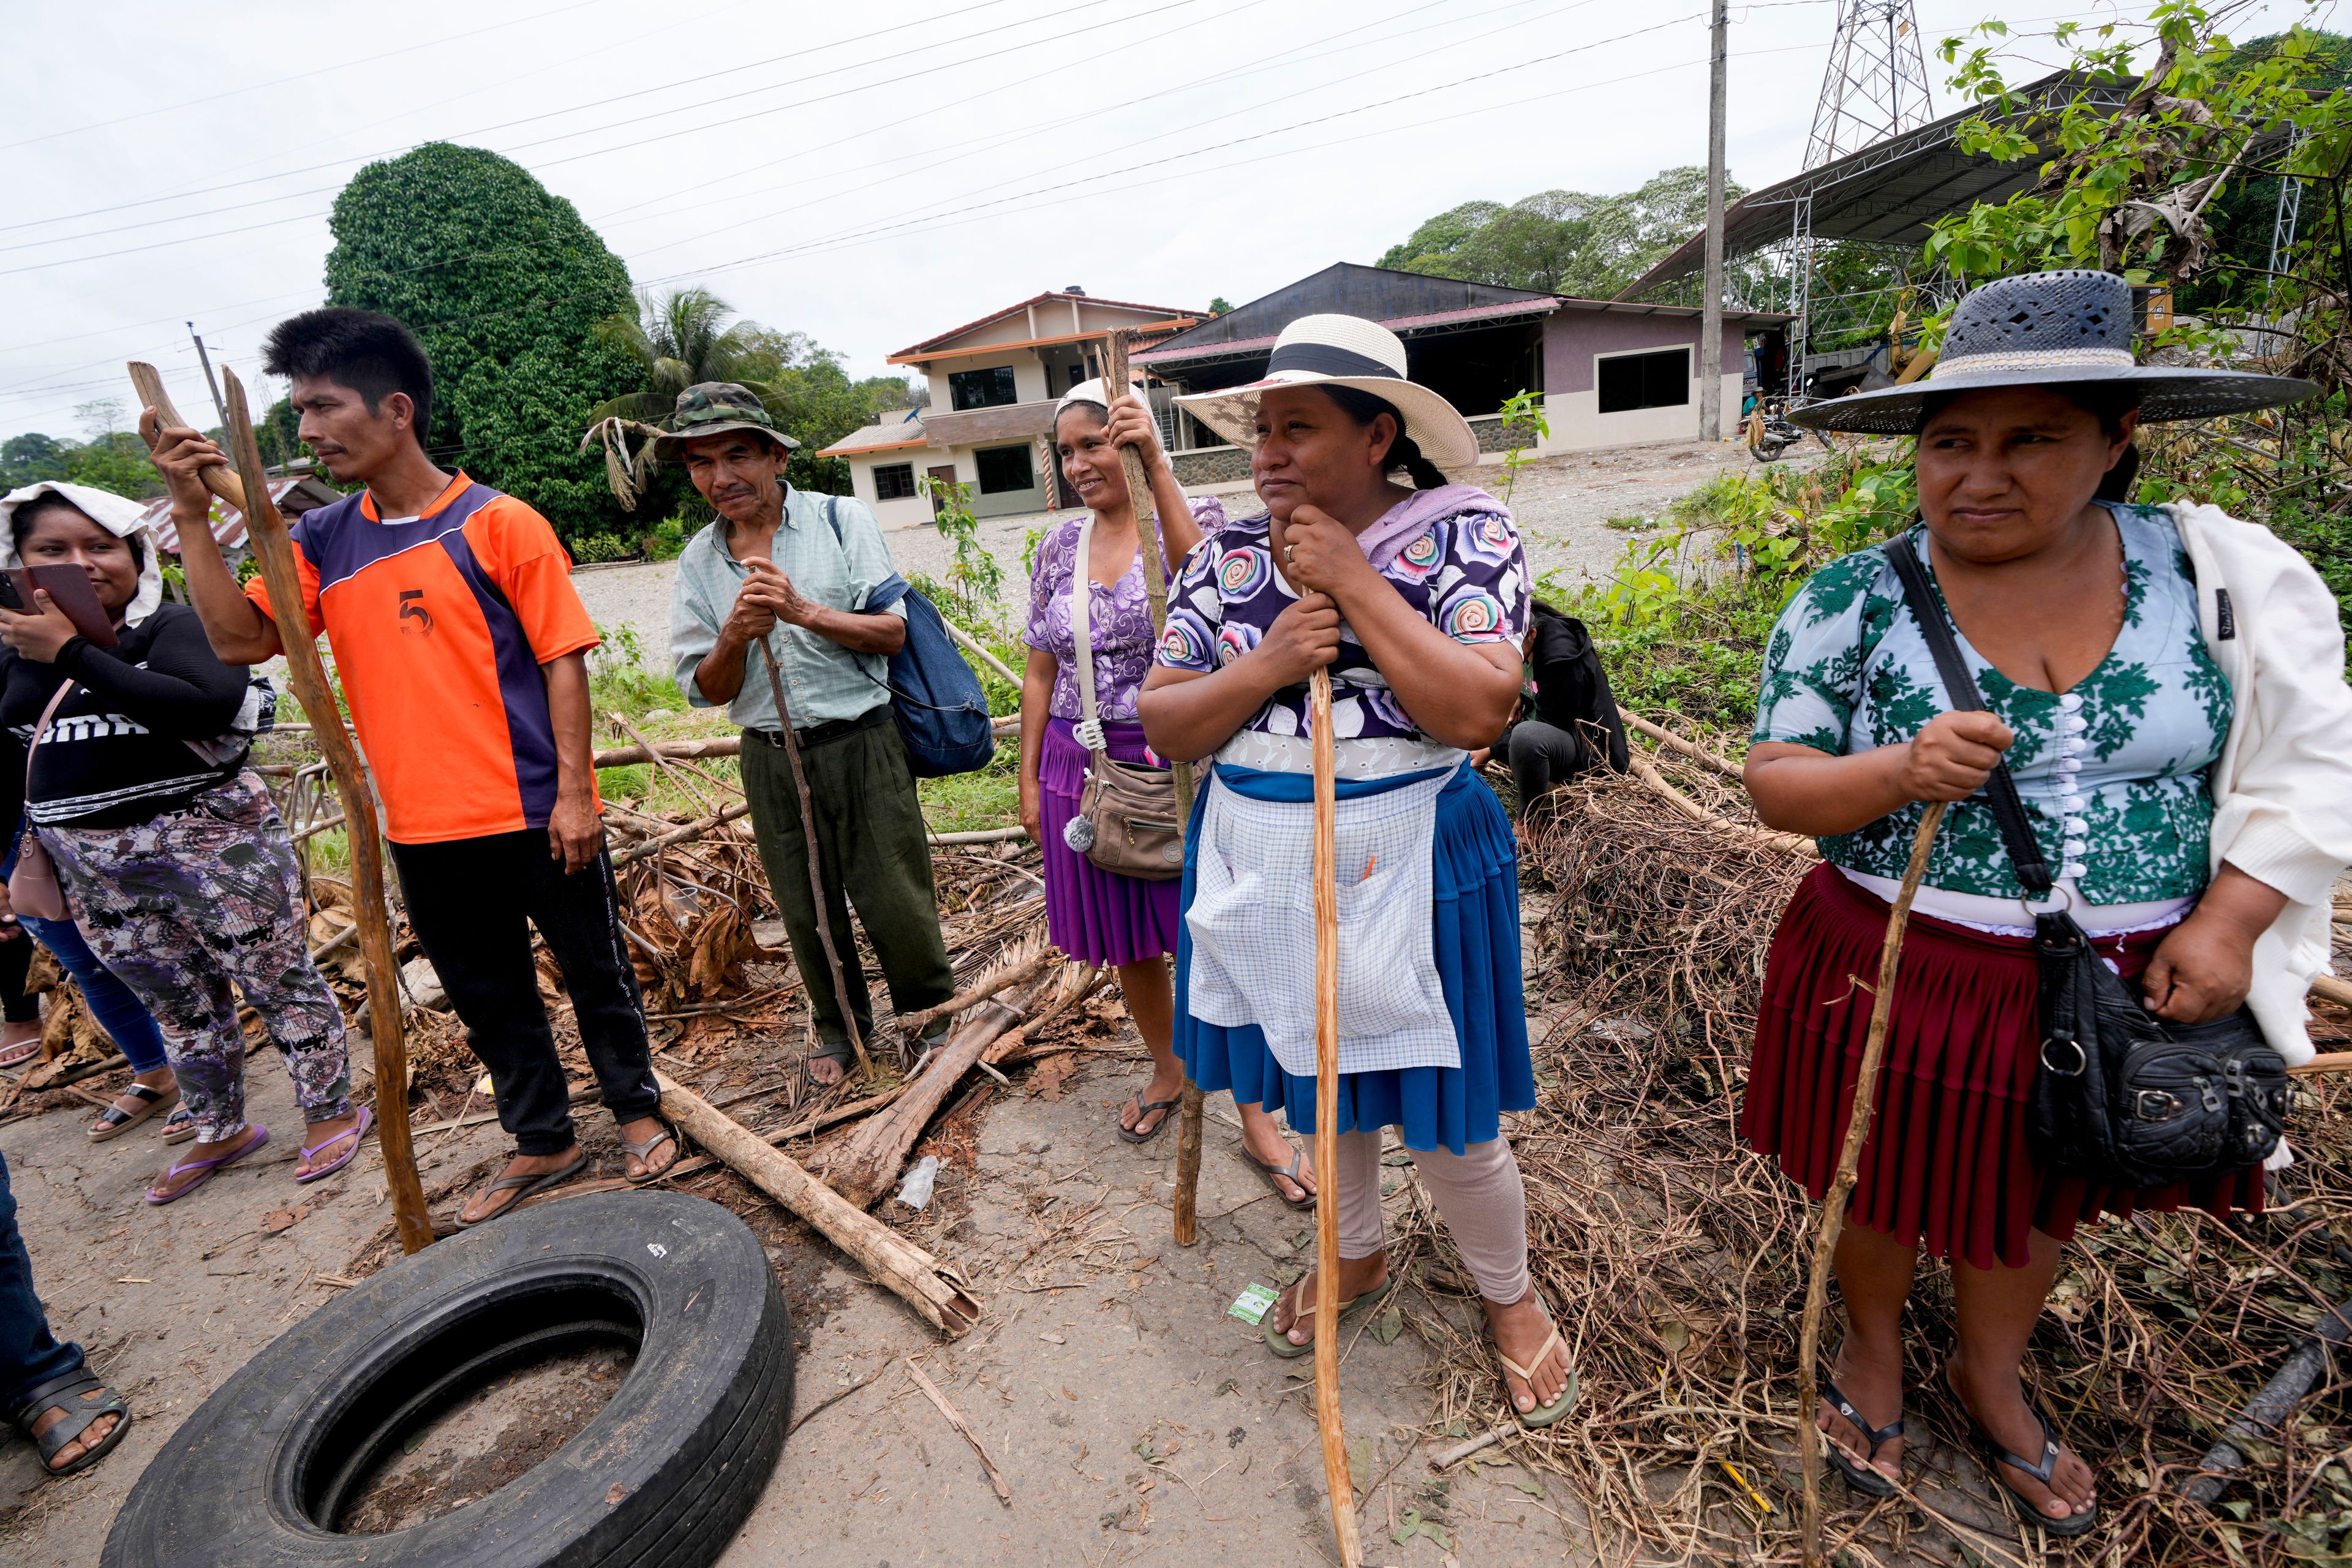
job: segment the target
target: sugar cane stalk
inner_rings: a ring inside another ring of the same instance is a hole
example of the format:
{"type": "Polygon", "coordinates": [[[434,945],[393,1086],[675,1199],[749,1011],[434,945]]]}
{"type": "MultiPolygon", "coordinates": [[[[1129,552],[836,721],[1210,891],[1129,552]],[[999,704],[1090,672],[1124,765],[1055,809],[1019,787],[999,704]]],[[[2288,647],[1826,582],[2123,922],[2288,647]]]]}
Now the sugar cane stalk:
{"type": "Polygon", "coordinates": [[[827,962],[833,989],[861,1074],[871,1077],[871,1064],[845,984],[843,963],[830,922],[823,878],[820,843],[800,744],[794,731],[776,658],[766,637],[761,637],[759,645],[777,716],[778,729],[787,758],[805,840],[805,851],[817,931],[827,962]]]}
{"type": "MultiPolygon", "coordinates": [[[[1313,868],[1316,963],[1316,1163],[1318,1173],[1336,1170],[1337,1085],[1339,1041],[1337,999],[1339,952],[1336,848],[1336,773],[1330,679],[1327,668],[1318,668],[1310,679],[1314,806],[1313,868]]],[[[1318,1252],[1314,1336],[1315,1404],[1334,1526],[1343,1568],[1360,1568],[1361,1554],[1341,1416],[1338,1346],[1339,1275],[1338,1202],[1329,1198],[1317,1204],[1318,1252]]]]}
{"type": "MultiPolygon", "coordinates": [[[[1139,451],[1131,444],[1121,447],[1123,473],[1137,521],[1139,550],[1155,642],[1166,624],[1167,586],[1160,531],[1154,500],[1139,451]]],[[[1203,1095],[1188,1077],[1180,1096],[1176,1178],[1172,1209],[1172,1236],[1177,1245],[1190,1247],[1197,1242],[1197,1198],[1203,1131],[1203,1095]]],[[[1106,401],[1129,390],[1129,331],[1108,333],[1102,350],[1106,401]]],[[[1188,829],[1193,797],[1192,765],[1180,761],[1172,768],[1180,834],[1188,829]]]]}
{"type": "MultiPolygon", "coordinates": [[[[367,978],[370,1040],[374,1067],[378,1137],[403,1251],[413,1254],[434,1241],[429,1215],[414,1156],[406,1102],[408,1077],[397,976],[385,900],[382,850],[365,777],[318,653],[286,524],[271,499],[242,383],[224,366],[229,439],[240,482],[238,502],[265,580],[292,685],[335,782],[348,824],[355,917],[367,978]]],[[[177,413],[164,401],[153,404],[163,420],[178,425],[177,413]]]]}
{"type": "Polygon", "coordinates": [[[1932,841],[1948,805],[1938,800],[1926,806],[1898,895],[1892,907],[1883,945],[1876,989],[1841,1152],[1817,1226],[1801,1334],[1798,1423],[1803,1480],[1801,1538],[1803,1560],[1808,1568],[1821,1564],[1822,1434],[1817,1432],[1818,1380],[1815,1374],[1828,1281],[1850,1194],[1857,1180],[1859,1160],[1872,1118],[1875,1081],[1882,1059],[1901,952],[1911,908],[1927,868],[1932,841]]]}

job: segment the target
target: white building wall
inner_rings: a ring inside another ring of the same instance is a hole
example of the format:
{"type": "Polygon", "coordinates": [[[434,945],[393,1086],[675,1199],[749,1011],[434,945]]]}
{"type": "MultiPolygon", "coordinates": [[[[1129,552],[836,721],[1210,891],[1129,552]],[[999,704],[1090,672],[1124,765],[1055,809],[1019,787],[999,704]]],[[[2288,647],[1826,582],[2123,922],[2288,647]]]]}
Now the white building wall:
{"type": "Polygon", "coordinates": [[[933,512],[929,501],[920,494],[887,501],[879,500],[875,468],[896,464],[911,464],[918,480],[939,455],[934,448],[918,447],[871,455],[853,455],[847,458],[852,477],[853,493],[872,510],[881,526],[887,529],[929,525],[933,512]]]}
{"type": "MultiPolygon", "coordinates": [[[[1691,380],[1688,402],[1679,405],[1601,415],[1598,410],[1598,389],[1547,395],[1544,405],[1551,434],[1538,447],[1539,455],[1669,442],[1697,440],[1702,384],[1696,376],[1691,380]]],[[[1739,435],[1743,388],[1736,371],[1723,377],[1721,427],[1727,438],[1739,435]]]]}

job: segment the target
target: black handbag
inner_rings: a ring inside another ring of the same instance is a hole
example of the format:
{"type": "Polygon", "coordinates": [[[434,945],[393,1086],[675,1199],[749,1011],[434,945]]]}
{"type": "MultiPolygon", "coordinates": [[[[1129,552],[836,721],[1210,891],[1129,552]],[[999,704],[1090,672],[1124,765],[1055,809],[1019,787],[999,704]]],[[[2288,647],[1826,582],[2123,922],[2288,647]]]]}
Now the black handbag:
{"type": "MultiPolygon", "coordinates": [[[[2068,909],[2034,913],[2041,1043],[2030,1106],[2029,1145],[2039,1164],[2106,1186],[2155,1187],[2242,1169],[2266,1160],[2282,1136],[2289,1096],[2286,1066],[2247,1008],[2202,1025],[2179,1025],[2155,1016],[2099,954],[2068,909]]],[[[1984,710],[1980,693],[1958,648],[1952,627],[1908,539],[1897,537],[1885,547],[1956,710],[1984,710]]],[[[2013,778],[2003,762],[1997,764],[1983,789],[2022,886],[2032,900],[2048,900],[2054,879],[2028,823],[2013,778]]]]}

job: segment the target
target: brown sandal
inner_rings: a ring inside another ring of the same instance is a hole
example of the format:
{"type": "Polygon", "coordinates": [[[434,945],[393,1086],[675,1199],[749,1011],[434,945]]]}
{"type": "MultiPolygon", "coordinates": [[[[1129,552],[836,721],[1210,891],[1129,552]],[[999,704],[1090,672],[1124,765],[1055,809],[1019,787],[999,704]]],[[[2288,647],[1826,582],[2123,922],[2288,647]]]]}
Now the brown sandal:
{"type": "Polygon", "coordinates": [[[454,1222],[457,1229],[468,1229],[489,1223],[509,1212],[530,1196],[567,1181],[587,1167],[589,1158],[583,1150],[572,1163],[557,1171],[541,1174],[522,1174],[501,1176],[481,1190],[485,1195],[511,1191],[517,1194],[478,1219],[469,1221],[464,1218],[462,1205],[454,1222]]]}

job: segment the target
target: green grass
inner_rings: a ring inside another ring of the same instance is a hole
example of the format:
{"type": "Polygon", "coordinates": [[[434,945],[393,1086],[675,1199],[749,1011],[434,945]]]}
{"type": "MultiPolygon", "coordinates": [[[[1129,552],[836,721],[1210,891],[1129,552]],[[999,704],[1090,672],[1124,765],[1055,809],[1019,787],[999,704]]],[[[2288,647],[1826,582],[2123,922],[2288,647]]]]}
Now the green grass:
{"type": "Polygon", "coordinates": [[[1000,736],[995,755],[985,768],[975,773],[918,781],[918,789],[927,821],[938,833],[1018,826],[1018,735],[1000,736]]]}
{"type": "Polygon", "coordinates": [[[1764,647],[1787,594],[1783,587],[1729,577],[1689,591],[1680,601],[1646,624],[1614,625],[1602,614],[1585,615],[1618,702],[1650,718],[1670,710],[1742,742],[1753,727],[1764,647]]]}

